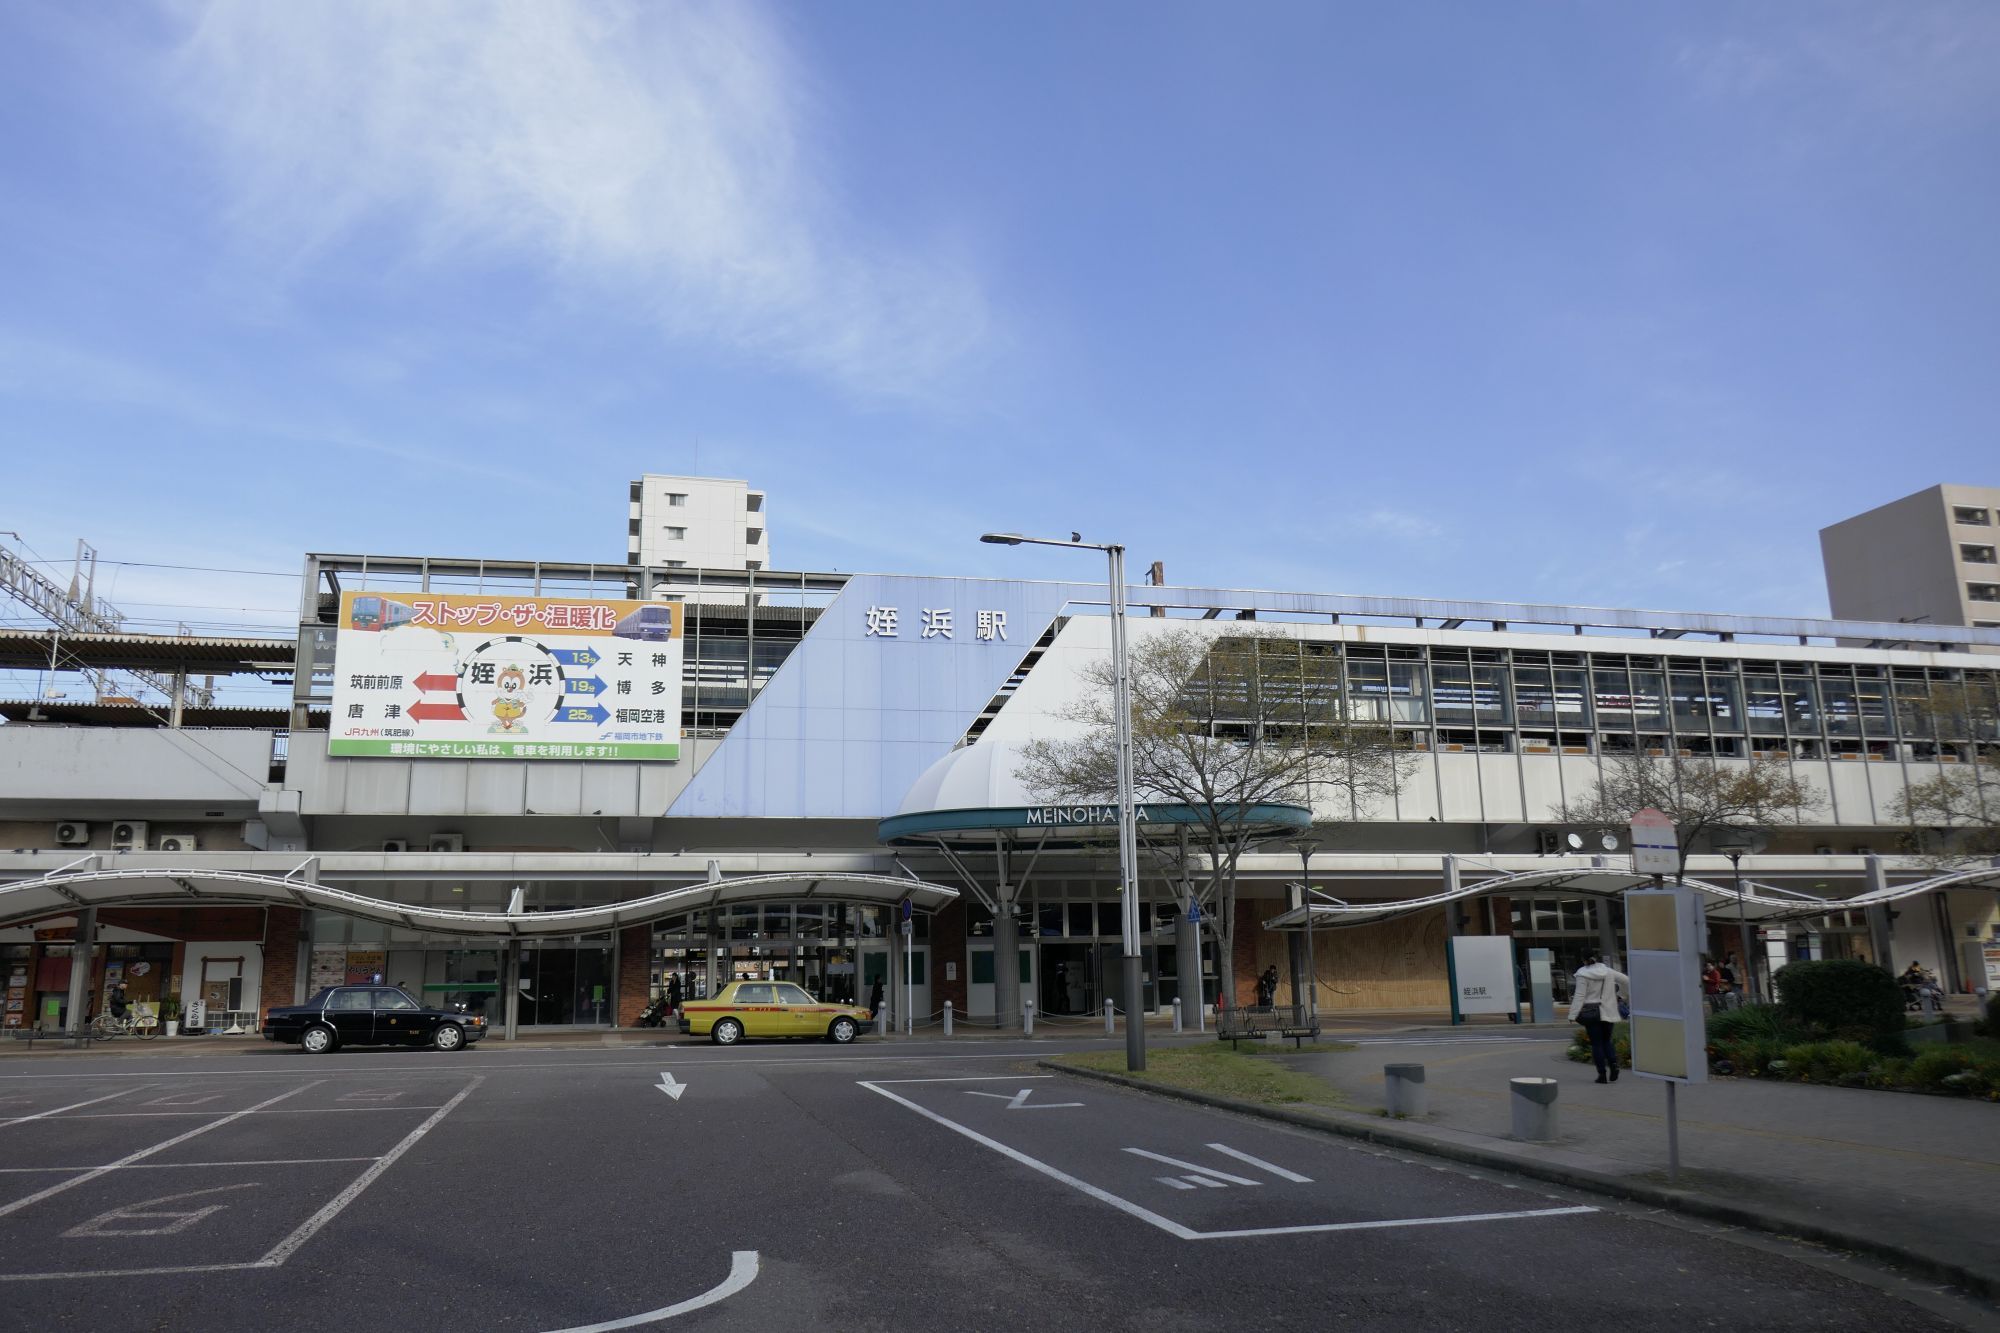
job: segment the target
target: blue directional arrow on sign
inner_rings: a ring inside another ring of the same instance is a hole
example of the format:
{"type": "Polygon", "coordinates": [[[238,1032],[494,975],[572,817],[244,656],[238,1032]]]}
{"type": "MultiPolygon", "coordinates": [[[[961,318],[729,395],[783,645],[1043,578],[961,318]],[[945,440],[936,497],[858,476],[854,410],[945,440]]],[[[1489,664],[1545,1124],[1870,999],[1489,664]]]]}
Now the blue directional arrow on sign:
{"type": "Polygon", "coordinates": [[[593,676],[589,677],[565,679],[565,690],[572,695],[597,696],[607,693],[605,683],[600,679],[593,676]]]}
{"type": "Polygon", "coordinates": [[[602,655],[588,647],[573,649],[548,649],[551,656],[564,665],[588,668],[602,660],[602,655]]]}
{"type": "Polygon", "coordinates": [[[566,704],[558,708],[552,720],[561,723],[588,723],[601,726],[610,716],[609,711],[597,704],[582,706],[566,704]]]}

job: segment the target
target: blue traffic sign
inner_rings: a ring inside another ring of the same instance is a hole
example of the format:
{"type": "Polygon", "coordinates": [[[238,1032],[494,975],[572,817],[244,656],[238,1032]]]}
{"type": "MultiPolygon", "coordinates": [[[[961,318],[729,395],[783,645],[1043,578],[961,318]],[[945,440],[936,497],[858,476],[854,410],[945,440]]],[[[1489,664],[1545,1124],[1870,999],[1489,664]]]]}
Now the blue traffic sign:
{"type": "Polygon", "coordinates": [[[1186,919],[1191,923],[1197,924],[1202,920],[1199,902],[1195,900],[1191,900],[1186,919]]]}

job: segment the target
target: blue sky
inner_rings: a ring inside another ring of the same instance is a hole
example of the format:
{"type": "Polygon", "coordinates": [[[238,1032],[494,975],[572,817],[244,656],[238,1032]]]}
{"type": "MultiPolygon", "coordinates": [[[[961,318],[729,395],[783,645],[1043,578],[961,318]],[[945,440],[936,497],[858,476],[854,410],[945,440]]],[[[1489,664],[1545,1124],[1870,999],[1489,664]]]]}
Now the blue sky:
{"type": "MultiPolygon", "coordinates": [[[[980,530],[1085,531],[1193,583],[1803,614],[1824,613],[1815,529],[1939,480],[2000,484],[1999,8],[1989,4],[1223,4],[79,5],[26,1],[0,7],[0,429],[14,489],[0,522],[51,558],[87,536],[107,559],[290,570],[305,549],[622,561],[626,481],[645,469],[740,476],[767,490],[779,567],[1050,576],[1095,573],[1060,553],[980,547],[980,530]]],[[[135,616],[227,623],[282,619],[292,593],[280,580],[119,567],[104,584],[135,616]]]]}

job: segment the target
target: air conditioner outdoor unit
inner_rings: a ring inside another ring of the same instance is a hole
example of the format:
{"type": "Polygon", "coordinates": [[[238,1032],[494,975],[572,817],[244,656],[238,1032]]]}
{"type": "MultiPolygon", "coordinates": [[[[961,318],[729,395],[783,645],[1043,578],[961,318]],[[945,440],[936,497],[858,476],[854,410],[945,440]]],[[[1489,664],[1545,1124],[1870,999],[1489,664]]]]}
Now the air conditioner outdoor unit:
{"type": "Polygon", "coordinates": [[[409,851],[409,845],[407,839],[388,839],[383,842],[382,851],[389,853],[403,853],[409,851]]]}
{"type": "Polygon", "coordinates": [[[192,833],[161,834],[156,843],[157,850],[165,852],[189,852],[197,849],[198,843],[196,836],[192,833]]]}
{"type": "Polygon", "coordinates": [[[121,821],[113,824],[111,830],[111,843],[114,850],[144,850],[147,845],[147,836],[148,824],[143,821],[121,821]]]}
{"type": "Polygon", "coordinates": [[[88,844],[91,833],[90,824],[74,821],[66,821],[57,824],[55,834],[57,844],[64,846],[82,846],[88,844]]]}
{"type": "Polygon", "coordinates": [[[1829,856],[1833,854],[1833,847],[1830,845],[1815,845],[1813,851],[1815,855],[1829,856]]]}
{"type": "Polygon", "coordinates": [[[428,850],[434,853],[456,853],[464,851],[464,839],[461,833],[436,833],[429,835],[428,850]]]}

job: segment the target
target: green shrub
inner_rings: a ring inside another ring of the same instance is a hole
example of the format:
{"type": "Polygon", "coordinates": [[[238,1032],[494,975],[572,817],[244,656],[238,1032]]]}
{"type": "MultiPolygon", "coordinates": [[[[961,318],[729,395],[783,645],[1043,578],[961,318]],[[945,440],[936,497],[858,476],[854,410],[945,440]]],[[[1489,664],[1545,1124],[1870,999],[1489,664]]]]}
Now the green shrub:
{"type": "Polygon", "coordinates": [[[1883,968],[1856,960],[1811,960],[1792,963],[1780,969],[1775,976],[1781,1019],[1834,1039],[1865,1042],[1886,1054],[1900,1053],[1905,1020],[1904,999],[1896,979],[1883,968]]]}
{"type": "Polygon", "coordinates": [[[1828,1041],[1790,1046],[1782,1054],[1786,1077],[1802,1081],[1834,1083],[1862,1081],[1870,1067],[1878,1063],[1878,1057],[1866,1047],[1851,1041],[1828,1041]]]}
{"type": "Polygon", "coordinates": [[[1947,1077],[1964,1072],[1972,1066],[1973,1056],[1959,1046],[1939,1045],[1924,1050],[1909,1062],[1909,1081],[1914,1086],[1929,1089],[1945,1089],[1947,1077]]]}
{"type": "Polygon", "coordinates": [[[1894,1089],[1908,1086],[1911,1080],[1908,1059],[1890,1059],[1880,1061],[1867,1070],[1866,1086],[1879,1089],[1894,1089]]]}
{"type": "Polygon", "coordinates": [[[1751,1038],[1782,1037],[1794,1042],[1804,1040],[1806,1033],[1786,1020],[1776,1005],[1758,1004],[1743,1006],[1711,1015],[1707,1021],[1707,1035],[1711,1044],[1720,1045],[1751,1038]]]}

